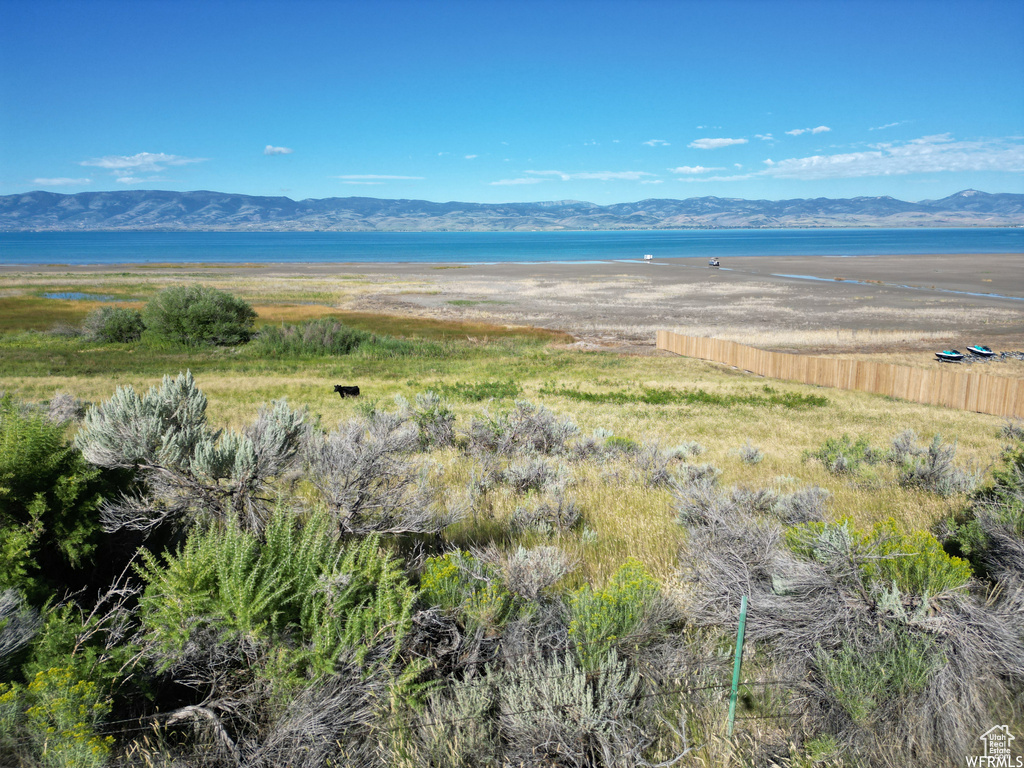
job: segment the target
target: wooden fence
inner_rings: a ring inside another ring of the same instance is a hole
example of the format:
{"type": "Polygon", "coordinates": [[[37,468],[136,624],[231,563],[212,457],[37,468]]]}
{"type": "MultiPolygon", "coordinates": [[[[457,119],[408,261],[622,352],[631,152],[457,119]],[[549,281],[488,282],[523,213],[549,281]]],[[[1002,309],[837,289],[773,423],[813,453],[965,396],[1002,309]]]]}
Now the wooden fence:
{"type": "Polygon", "coordinates": [[[760,375],[828,387],[876,393],[917,402],[1003,416],[1024,416],[1024,380],[962,372],[949,367],[933,370],[879,363],[771,352],[724,340],[686,336],[666,331],[657,331],[657,347],[680,355],[718,362],[760,375]]]}

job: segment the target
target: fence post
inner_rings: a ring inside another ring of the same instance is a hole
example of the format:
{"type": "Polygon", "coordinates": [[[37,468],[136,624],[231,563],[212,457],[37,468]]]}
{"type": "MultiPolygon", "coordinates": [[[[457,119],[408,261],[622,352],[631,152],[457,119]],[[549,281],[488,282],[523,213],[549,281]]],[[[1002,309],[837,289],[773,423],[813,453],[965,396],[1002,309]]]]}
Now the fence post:
{"type": "Polygon", "coordinates": [[[727,736],[731,738],[734,728],[735,712],[741,668],[748,598],[745,594],[741,599],[739,622],[736,645],[734,667],[728,713],[727,736]]]}

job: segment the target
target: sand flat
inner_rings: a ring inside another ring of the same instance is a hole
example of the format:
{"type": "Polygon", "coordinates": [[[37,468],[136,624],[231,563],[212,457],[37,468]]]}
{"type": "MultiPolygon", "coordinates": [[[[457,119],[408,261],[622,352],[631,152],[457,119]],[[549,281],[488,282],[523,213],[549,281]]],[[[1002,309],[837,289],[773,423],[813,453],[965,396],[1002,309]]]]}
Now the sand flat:
{"type": "MultiPolygon", "coordinates": [[[[357,275],[361,278],[339,309],[536,326],[569,331],[581,346],[639,352],[654,350],[654,334],[659,329],[729,338],[767,348],[818,353],[899,353],[979,343],[1002,349],[1024,349],[1024,254],[962,254],[853,257],[847,258],[816,256],[724,258],[720,269],[709,268],[705,259],[660,259],[650,263],[622,261],[539,263],[449,264],[275,264],[219,265],[208,271],[219,280],[249,281],[301,277],[328,284],[357,275]]],[[[53,266],[25,268],[0,266],[0,283],[4,274],[21,273],[87,276],[104,272],[136,272],[149,276],[196,270],[196,265],[53,266]]]]}

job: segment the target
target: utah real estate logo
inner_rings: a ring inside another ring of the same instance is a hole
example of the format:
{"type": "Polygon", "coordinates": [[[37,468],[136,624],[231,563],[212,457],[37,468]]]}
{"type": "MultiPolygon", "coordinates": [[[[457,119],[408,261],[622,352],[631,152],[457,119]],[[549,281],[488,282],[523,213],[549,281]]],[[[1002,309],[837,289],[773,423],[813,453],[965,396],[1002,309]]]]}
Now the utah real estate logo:
{"type": "Polygon", "coordinates": [[[1024,756],[1019,755],[1015,757],[1011,755],[1011,742],[1015,740],[1007,725],[997,725],[984,733],[978,738],[984,743],[984,755],[966,756],[966,763],[969,768],[1024,768],[1024,756]]]}

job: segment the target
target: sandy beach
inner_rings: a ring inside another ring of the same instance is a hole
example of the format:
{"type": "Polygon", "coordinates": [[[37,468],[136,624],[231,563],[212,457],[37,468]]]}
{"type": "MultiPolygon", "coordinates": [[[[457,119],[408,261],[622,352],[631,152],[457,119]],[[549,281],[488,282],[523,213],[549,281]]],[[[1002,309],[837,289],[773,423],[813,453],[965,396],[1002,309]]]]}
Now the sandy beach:
{"type": "MultiPolygon", "coordinates": [[[[702,259],[661,259],[650,262],[509,263],[491,264],[381,264],[151,265],[117,265],[116,269],[154,276],[198,269],[218,281],[278,281],[295,276],[331,284],[337,280],[356,286],[338,309],[541,327],[571,332],[580,348],[651,353],[657,329],[726,338],[770,349],[820,353],[887,354],[981,343],[1000,349],[1024,349],[1024,254],[962,254],[838,258],[812,256],[730,258],[715,270],[702,259]]],[[[44,267],[1,267],[0,273],[82,275],[109,273],[112,265],[82,267],[53,265],[44,267]]]]}

